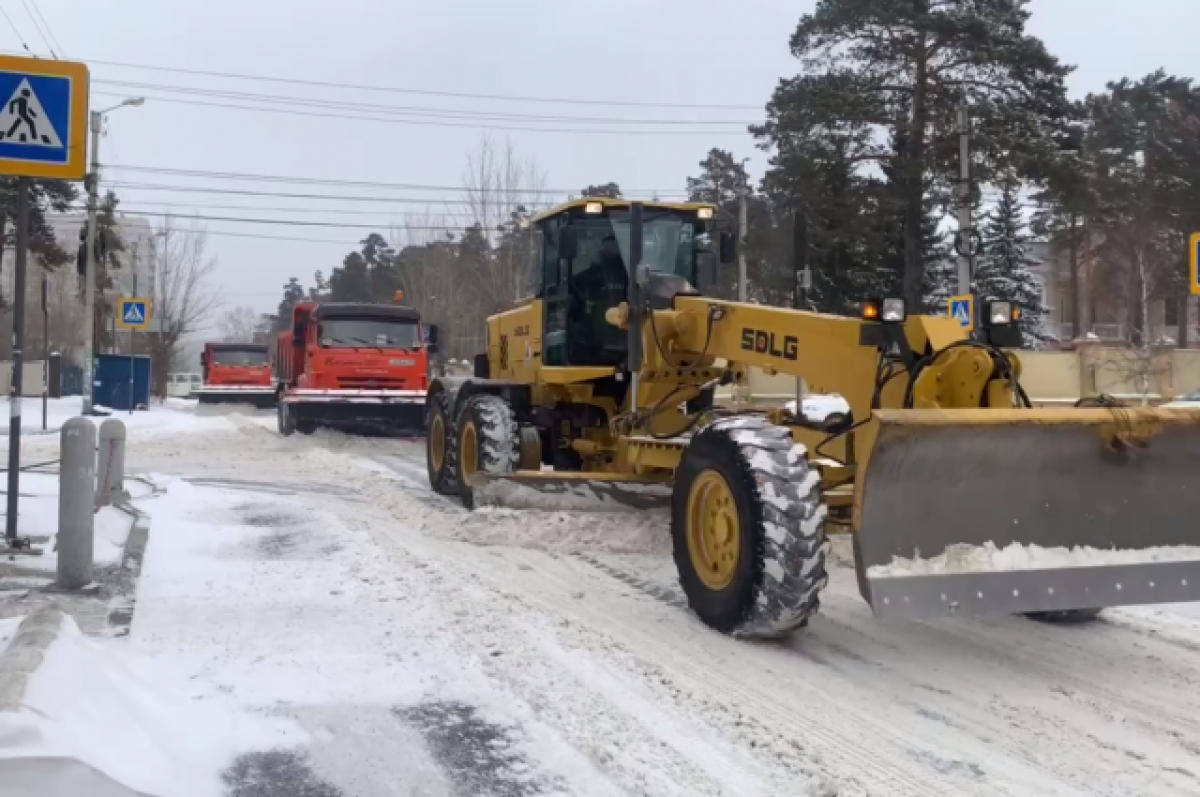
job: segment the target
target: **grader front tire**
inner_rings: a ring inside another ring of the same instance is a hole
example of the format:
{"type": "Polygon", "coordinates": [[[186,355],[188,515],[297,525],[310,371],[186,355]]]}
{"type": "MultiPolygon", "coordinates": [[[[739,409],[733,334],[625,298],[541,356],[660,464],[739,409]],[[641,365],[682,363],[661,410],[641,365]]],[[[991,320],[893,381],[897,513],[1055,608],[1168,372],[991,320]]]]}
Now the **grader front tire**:
{"type": "Polygon", "coordinates": [[[489,394],[478,394],[467,400],[457,421],[457,480],[458,492],[466,508],[475,509],[474,491],[469,478],[477,472],[499,475],[515,472],[520,459],[520,445],[518,425],[512,407],[501,397],[489,394]]]}
{"type": "Polygon", "coordinates": [[[709,627],[735,636],[769,638],[785,636],[803,625],[819,609],[819,594],[829,579],[824,568],[828,547],[824,533],[826,509],[820,498],[820,479],[809,468],[803,447],[796,445],[787,430],[757,416],[738,416],[717,421],[700,431],[687,447],[676,474],[671,523],[674,557],[690,607],[709,627]]]}

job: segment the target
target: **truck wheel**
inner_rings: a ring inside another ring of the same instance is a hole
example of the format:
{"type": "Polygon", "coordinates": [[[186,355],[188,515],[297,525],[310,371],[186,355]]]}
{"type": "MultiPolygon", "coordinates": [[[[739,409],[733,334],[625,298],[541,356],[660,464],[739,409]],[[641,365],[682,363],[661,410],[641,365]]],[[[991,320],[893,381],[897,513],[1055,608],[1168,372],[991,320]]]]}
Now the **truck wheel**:
{"type": "Polygon", "coordinates": [[[288,408],[287,404],[281,397],[277,406],[277,424],[280,435],[285,436],[291,436],[296,430],[296,425],[295,420],[288,408]]]}
{"type": "Polygon", "coordinates": [[[467,401],[457,421],[457,472],[458,492],[467,509],[475,509],[474,494],[468,478],[474,473],[505,474],[515,471],[519,460],[519,430],[515,415],[510,405],[500,396],[481,394],[472,397],[467,401]]]}
{"type": "Polygon", "coordinates": [[[452,408],[450,396],[444,391],[436,394],[429,403],[429,426],[427,434],[427,467],[430,485],[435,492],[442,495],[456,495],[458,491],[457,462],[457,431],[451,419],[452,408]]]}
{"type": "Polygon", "coordinates": [[[825,563],[828,547],[824,531],[827,510],[820,497],[820,478],[808,466],[805,449],[794,442],[789,431],[759,416],[737,416],[714,421],[695,436],[684,452],[673,489],[671,529],[674,557],[684,592],[693,611],[710,627],[739,637],[779,638],[806,624],[819,607],[819,594],[828,580],[825,563]]]}

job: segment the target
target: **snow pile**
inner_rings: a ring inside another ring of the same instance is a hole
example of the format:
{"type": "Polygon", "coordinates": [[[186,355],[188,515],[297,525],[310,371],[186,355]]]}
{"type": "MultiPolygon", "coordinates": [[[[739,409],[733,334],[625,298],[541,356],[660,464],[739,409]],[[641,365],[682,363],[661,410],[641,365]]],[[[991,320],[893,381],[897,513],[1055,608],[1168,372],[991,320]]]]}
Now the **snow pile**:
{"type": "MultiPolygon", "coordinates": [[[[69,617],[64,617],[58,638],[47,649],[42,664],[29,679],[21,711],[0,713],[0,783],[9,782],[9,773],[28,775],[32,764],[39,764],[38,777],[77,778],[87,767],[132,790],[157,797],[215,797],[223,792],[218,773],[239,750],[254,746],[268,746],[294,735],[289,725],[236,713],[210,703],[187,701],[166,692],[159,685],[138,678],[115,652],[85,637],[69,617]]],[[[47,797],[68,797],[71,791],[51,792],[41,789],[36,792],[47,797]]]]}
{"type": "Polygon", "coordinates": [[[421,530],[431,536],[465,541],[480,545],[507,546],[571,553],[649,553],[668,555],[671,551],[670,514],[668,510],[649,510],[633,513],[522,510],[493,507],[486,507],[466,516],[457,524],[431,523],[421,530]]]}
{"type": "Polygon", "coordinates": [[[475,504],[480,507],[499,506],[514,509],[552,511],[585,511],[638,512],[668,503],[671,493],[670,486],[656,483],[573,479],[554,479],[521,481],[514,479],[480,479],[478,484],[473,484],[475,504]]]}
{"type": "Polygon", "coordinates": [[[1083,546],[1050,548],[1013,543],[1001,549],[990,541],[981,546],[959,544],[948,546],[944,553],[930,559],[894,557],[891,564],[871,566],[868,570],[868,577],[880,578],[1002,571],[1050,569],[1183,561],[1200,561],[1200,546],[1168,546],[1139,549],[1100,549],[1083,546]]]}
{"type": "MultiPolygon", "coordinates": [[[[169,406],[156,405],[147,410],[139,410],[131,414],[126,411],[115,411],[102,405],[94,405],[93,409],[98,413],[121,420],[129,429],[174,433],[226,428],[221,418],[206,418],[195,415],[193,411],[180,411],[180,404],[169,406]]],[[[82,413],[82,397],[76,396],[58,399],[49,399],[47,405],[46,431],[42,431],[42,411],[40,398],[36,399],[26,398],[22,403],[22,437],[57,433],[66,421],[82,413]]],[[[4,400],[0,405],[0,435],[8,435],[9,401],[4,400]]],[[[105,417],[90,417],[97,428],[104,421],[105,417]]]]}

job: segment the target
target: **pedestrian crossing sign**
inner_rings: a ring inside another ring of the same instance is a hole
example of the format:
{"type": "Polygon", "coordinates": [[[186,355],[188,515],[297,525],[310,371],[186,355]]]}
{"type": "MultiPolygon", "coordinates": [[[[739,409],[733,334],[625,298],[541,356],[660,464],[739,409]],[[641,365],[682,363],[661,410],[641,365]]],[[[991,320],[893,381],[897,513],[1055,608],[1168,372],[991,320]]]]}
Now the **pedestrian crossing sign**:
{"type": "Polygon", "coordinates": [[[89,74],[87,65],[82,63],[14,56],[0,56],[0,174],[4,175],[73,180],[83,179],[86,168],[86,139],[88,127],[89,74]]]}
{"type": "Polygon", "coordinates": [[[948,303],[949,315],[960,324],[963,330],[968,332],[974,329],[974,296],[969,294],[949,297],[948,303]]]}
{"type": "Polygon", "coordinates": [[[126,298],[120,300],[118,311],[118,326],[125,329],[146,329],[150,327],[151,311],[150,299],[144,298],[126,298]]]}

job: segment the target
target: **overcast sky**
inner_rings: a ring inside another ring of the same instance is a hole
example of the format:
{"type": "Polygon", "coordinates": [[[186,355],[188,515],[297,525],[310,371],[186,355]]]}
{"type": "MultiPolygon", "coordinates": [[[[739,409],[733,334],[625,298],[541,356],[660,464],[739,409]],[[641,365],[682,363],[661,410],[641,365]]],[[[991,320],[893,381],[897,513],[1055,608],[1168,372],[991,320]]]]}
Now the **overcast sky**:
{"type": "MultiPolygon", "coordinates": [[[[709,147],[729,148],[760,176],[765,160],[741,125],[614,125],[577,121],[578,117],[755,122],[778,79],[797,70],[786,45],[800,15],[814,6],[813,0],[629,0],[576,4],[552,0],[419,0],[0,0],[0,49],[48,54],[48,41],[60,57],[92,62],[93,109],[109,108],[126,96],[146,96],[146,105],[113,112],[101,150],[105,182],[277,193],[380,197],[366,202],[119,187],[119,194],[130,211],[388,226],[429,200],[456,200],[463,169],[486,124],[481,114],[574,117],[562,122],[492,121],[502,127],[617,128],[616,135],[492,129],[497,141],[508,137],[521,155],[535,157],[550,187],[576,191],[590,183],[615,181],[628,188],[679,192],[709,147]],[[429,186],[408,190],[192,177],[122,167],[140,167],[429,186]],[[650,107],[510,101],[324,87],[303,81],[374,86],[451,93],[650,103],[650,107]],[[344,120],[320,100],[387,106],[354,113],[393,121],[344,120]],[[294,79],[294,84],[170,72],[166,68],[294,79]],[[260,95],[236,98],[180,93],[181,88],[260,95]],[[426,110],[416,123],[397,122],[401,108],[426,110]],[[318,101],[310,113],[296,104],[269,103],[282,97],[318,101]],[[232,109],[213,105],[271,106],[287,113],[232,109]],[[671,135],[636,135],[634,129],[675,130],[671,135]],[[653,108],[657,103],[733,107],[653,108]]],[[[1175,74],[1193,75],[1195,30],[1200,29],[1200,0],[1034,0],[1032,28],[1063,61],[1078,66],[1069,86],[1079,96],[1121,76],[1140,76],[1160,66],[1175,74]]],[[[205,221],[227,303],[273,312],[287,277],[332,270],[368,230],[205,221]],[[321,242],[236,237],[227,234],[317,239],[321,242]]]]}

